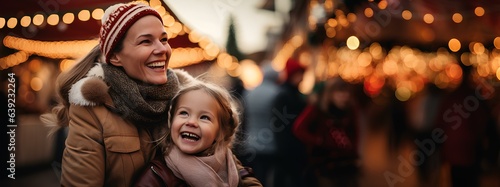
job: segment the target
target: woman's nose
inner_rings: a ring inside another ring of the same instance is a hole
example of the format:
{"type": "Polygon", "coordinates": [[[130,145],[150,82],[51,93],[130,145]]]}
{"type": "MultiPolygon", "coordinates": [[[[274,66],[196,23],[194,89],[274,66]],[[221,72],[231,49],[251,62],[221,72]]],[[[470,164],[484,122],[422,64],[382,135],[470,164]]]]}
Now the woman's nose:
{"type": "Polygon", "coordinates": [[[167,53],[168,49],[169,51],[170,46],[168,44],[166,45],[163,43],[159,41],[158,40],[155,44],[154,54],[162,55],[166,53],[167,53]]]}

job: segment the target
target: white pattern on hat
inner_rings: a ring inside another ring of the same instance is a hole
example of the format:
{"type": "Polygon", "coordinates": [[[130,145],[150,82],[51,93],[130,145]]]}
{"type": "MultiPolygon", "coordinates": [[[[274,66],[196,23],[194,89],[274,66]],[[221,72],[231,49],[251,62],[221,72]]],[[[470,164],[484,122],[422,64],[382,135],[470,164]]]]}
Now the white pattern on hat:
{"type": "Polygon", "coordinates": [[[124,34],[136,21],[145,16],[149,15],[153,15],[157,17],[163,23],[162,19],[158,12],[152,8],[148,6],[143,4],[133,3],[127,4],[117,4],[109,7],[105,12],[102,19],[102,25],[100,35],[100,44],[101,50],[105,57],[106,62],[109,63],[109,60],[111,51],[124,36],[124,34]]]}

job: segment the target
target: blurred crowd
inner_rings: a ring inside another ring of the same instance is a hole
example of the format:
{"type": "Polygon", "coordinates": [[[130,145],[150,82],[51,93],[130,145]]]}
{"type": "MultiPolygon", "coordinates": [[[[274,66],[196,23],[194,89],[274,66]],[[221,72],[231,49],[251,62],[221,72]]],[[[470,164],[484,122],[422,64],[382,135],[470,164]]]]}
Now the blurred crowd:
{"type": "Polygon", "coordinates": [[[362,157],[369,157],[375,155],[362,155],[361,150],[363,134],[362,129],[369,131],[385,130],[387,137],[387,153],[394,155],[393,163],[400,163],[394,172],[387,172],[380,176],[392,187],[409,175],[400,169],[406,165],[414,167],[421,185],[428,186],[439,186],[445,183],[455,186],[479,186],[481,173],[499,167],[499,132],[497,114],[498,110],[487,98],[492,98],[493,92],[475,83],[470,75],[470,68],[463,67],[464,81],[454,90],[442,90],[431,84],[427,85],[424,91],[412,100],[404,102],[398,100],[389,89],[382,91],[377,97],[369,98],[364,94],[362,85],[347,82],[340,77],[330,78],[316,83],[311,93],[303,95],[298,88],[303,78],[305,69],[298,60],[289,59],[283,72],[277,72],[269,65],[263,65],[262,70],[264,75],[263,82],[256,88],[247,92],[239,91],[244,109],[244,123],[240,133],[240,144],[235,150],[243,163],[253,168],[257,178],[266,186],[360,186],[359,180],[363,173],[362,157]],[[402,145],[412,145],[409,156],[398,155],[402,145]]]}

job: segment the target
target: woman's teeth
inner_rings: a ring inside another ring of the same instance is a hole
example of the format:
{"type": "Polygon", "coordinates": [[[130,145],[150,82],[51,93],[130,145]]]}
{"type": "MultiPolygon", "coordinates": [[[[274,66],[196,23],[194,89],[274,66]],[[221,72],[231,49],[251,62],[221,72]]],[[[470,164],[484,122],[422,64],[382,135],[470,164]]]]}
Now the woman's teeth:
{"type": "Polygon", "coordinates": [[[162,62],[156,62],[148,64],[147,66],[151,68],[163,68],[165,66],[165,62],[164,61],[162,62]]]}

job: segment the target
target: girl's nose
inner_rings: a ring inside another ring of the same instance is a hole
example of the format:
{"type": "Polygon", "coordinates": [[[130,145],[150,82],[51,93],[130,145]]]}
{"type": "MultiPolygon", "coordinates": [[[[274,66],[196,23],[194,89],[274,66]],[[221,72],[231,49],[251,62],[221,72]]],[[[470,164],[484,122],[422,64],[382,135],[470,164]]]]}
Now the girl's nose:
{"type": "Polygon", "coordinates": [[[193,117],[191,117],[187,120],[186,125],[188,126],[196,128],[198,127],[198,122],[197,118],[193,117]]]}

